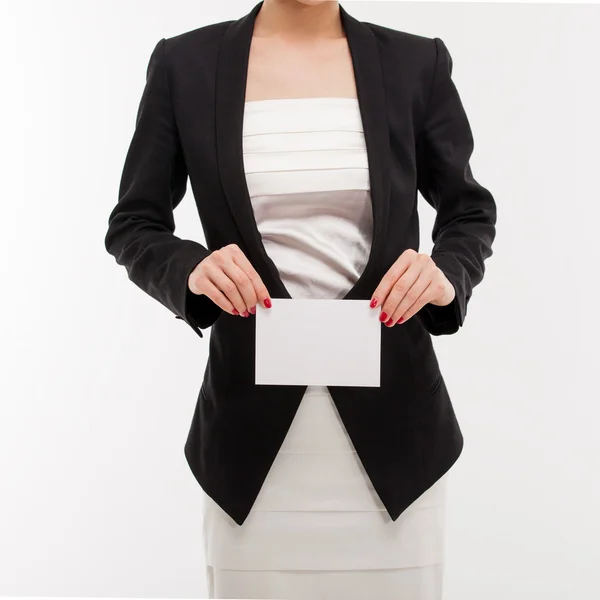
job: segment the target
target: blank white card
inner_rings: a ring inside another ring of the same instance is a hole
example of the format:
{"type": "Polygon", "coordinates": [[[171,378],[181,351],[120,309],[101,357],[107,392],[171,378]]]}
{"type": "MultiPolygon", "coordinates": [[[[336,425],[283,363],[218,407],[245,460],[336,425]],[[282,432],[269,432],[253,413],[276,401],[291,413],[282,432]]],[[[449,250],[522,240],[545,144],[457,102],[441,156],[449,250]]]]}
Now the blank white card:
{"type": "Polygon", "coordinates": [[[381,326],[379,319],[380,310],[370,309],[370,300],[312,299],[272,299],[272,306],[269,310],[258,304],[256,314],[255,383],[273,385],[319,385],[380,387],[381,326]]]}

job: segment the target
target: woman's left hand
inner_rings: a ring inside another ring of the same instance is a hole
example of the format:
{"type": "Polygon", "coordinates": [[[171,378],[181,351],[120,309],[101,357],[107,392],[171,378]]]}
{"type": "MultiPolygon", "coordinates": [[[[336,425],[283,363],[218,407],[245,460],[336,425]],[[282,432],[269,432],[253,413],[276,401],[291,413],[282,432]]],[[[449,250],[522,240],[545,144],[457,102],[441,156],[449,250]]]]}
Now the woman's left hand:
{"type": "Polygon", "coordinates": [[[405,322],[420,310],[425,304],[429,303],[439,306],[445,306],[451,303],[455,297],[455,289],[451,283],[429,255],[417,252],[413,249],[406,249],[390,268],[373,293],[371,304],[371,308],[381,307],[381,313],[379,319],[389,327],[401,322],[405,322]]]}

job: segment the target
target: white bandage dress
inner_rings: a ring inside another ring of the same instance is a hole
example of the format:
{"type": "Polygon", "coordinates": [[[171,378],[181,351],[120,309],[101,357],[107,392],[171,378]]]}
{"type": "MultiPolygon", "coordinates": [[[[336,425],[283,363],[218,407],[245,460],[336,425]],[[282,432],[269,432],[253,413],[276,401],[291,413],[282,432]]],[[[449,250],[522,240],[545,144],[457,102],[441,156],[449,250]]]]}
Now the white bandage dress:
{"type": "MultiPolygon", "coordinates": [[[[376,494],[341,421],[326,386],[309,386],[289,431],[251,511],[241,527],[204,493],[203,534],[209,597],[296,600],[439,600],[442,596],[446,474],[393,522],[376,494]]],[[[357,280],[367,262],[372,238],[372,215],[367,154],[357,99],[317,97],[250,101],[245,104],[243,139],[245,172],[253,209],[266,251],[273,260],[292,298],[342,298],[357,280]]]]}

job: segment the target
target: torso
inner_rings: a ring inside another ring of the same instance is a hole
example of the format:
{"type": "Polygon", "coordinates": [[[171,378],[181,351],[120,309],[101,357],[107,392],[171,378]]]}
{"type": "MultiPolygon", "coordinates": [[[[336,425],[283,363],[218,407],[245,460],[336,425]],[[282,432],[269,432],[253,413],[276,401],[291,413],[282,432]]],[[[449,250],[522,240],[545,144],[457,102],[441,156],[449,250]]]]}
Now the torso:
{"type": "Polygon", "coordinates": [[[333,38],[310,43],[289,42],[271,38],[254,36],[251,42],[246,90],[246,101],[279,98],[333,97],[357,97],[353,65],[347,38],[333,38]]]}
{"type": "MultiPolygon", "coordinates": [[[[310,44],[253,36],[250,49],[246,87],[243,138],[243,157],[247,186],[260,236],[292,298],[341,298],[356,281],[367,263],[372,237],[372,211],[367,153],[358,104],[342,99],[357,98],[353,64],[346,38],[329,39],[310,44]]],[[[445,479],[431,487],[393,522],[364,468],[327,387],[310,385],[307,389],[278,453],[270,467],[243,527],[239,527],[206,493],[203,518],[206,562],[215,568],[240,571],[288,569],[345,571],[395,569],[402,575],[405,567],[442,564],[445,479]]],[[[290,401],[283,392],[279,402],[290,401]]]]}

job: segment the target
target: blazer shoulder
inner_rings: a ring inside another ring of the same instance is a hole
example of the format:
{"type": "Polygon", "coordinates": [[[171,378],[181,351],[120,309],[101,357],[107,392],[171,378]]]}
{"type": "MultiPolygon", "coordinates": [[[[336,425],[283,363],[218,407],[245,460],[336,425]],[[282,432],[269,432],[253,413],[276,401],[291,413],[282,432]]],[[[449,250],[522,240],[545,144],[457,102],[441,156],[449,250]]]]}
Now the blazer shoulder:
{"type": "Polygon", "coordinates": [[[206,49],[213,47],[217,47],[229,25],[233,23],[234,19],[212,23],[165,38],[165,54],[176,60],[183,55],[189,55],[189,51],[197,51],[200,46],[206,49]]]}
{"type": "Polygon", "coordinates": [[[363,23],[369,27],[381,46],[383,50],[400,51],[410,53],[411,59],[417,59],[421,58],[426,62],[430,62],[435,59],[437,51],[435,38],[389,27],[364,21],[363,23]]]}

